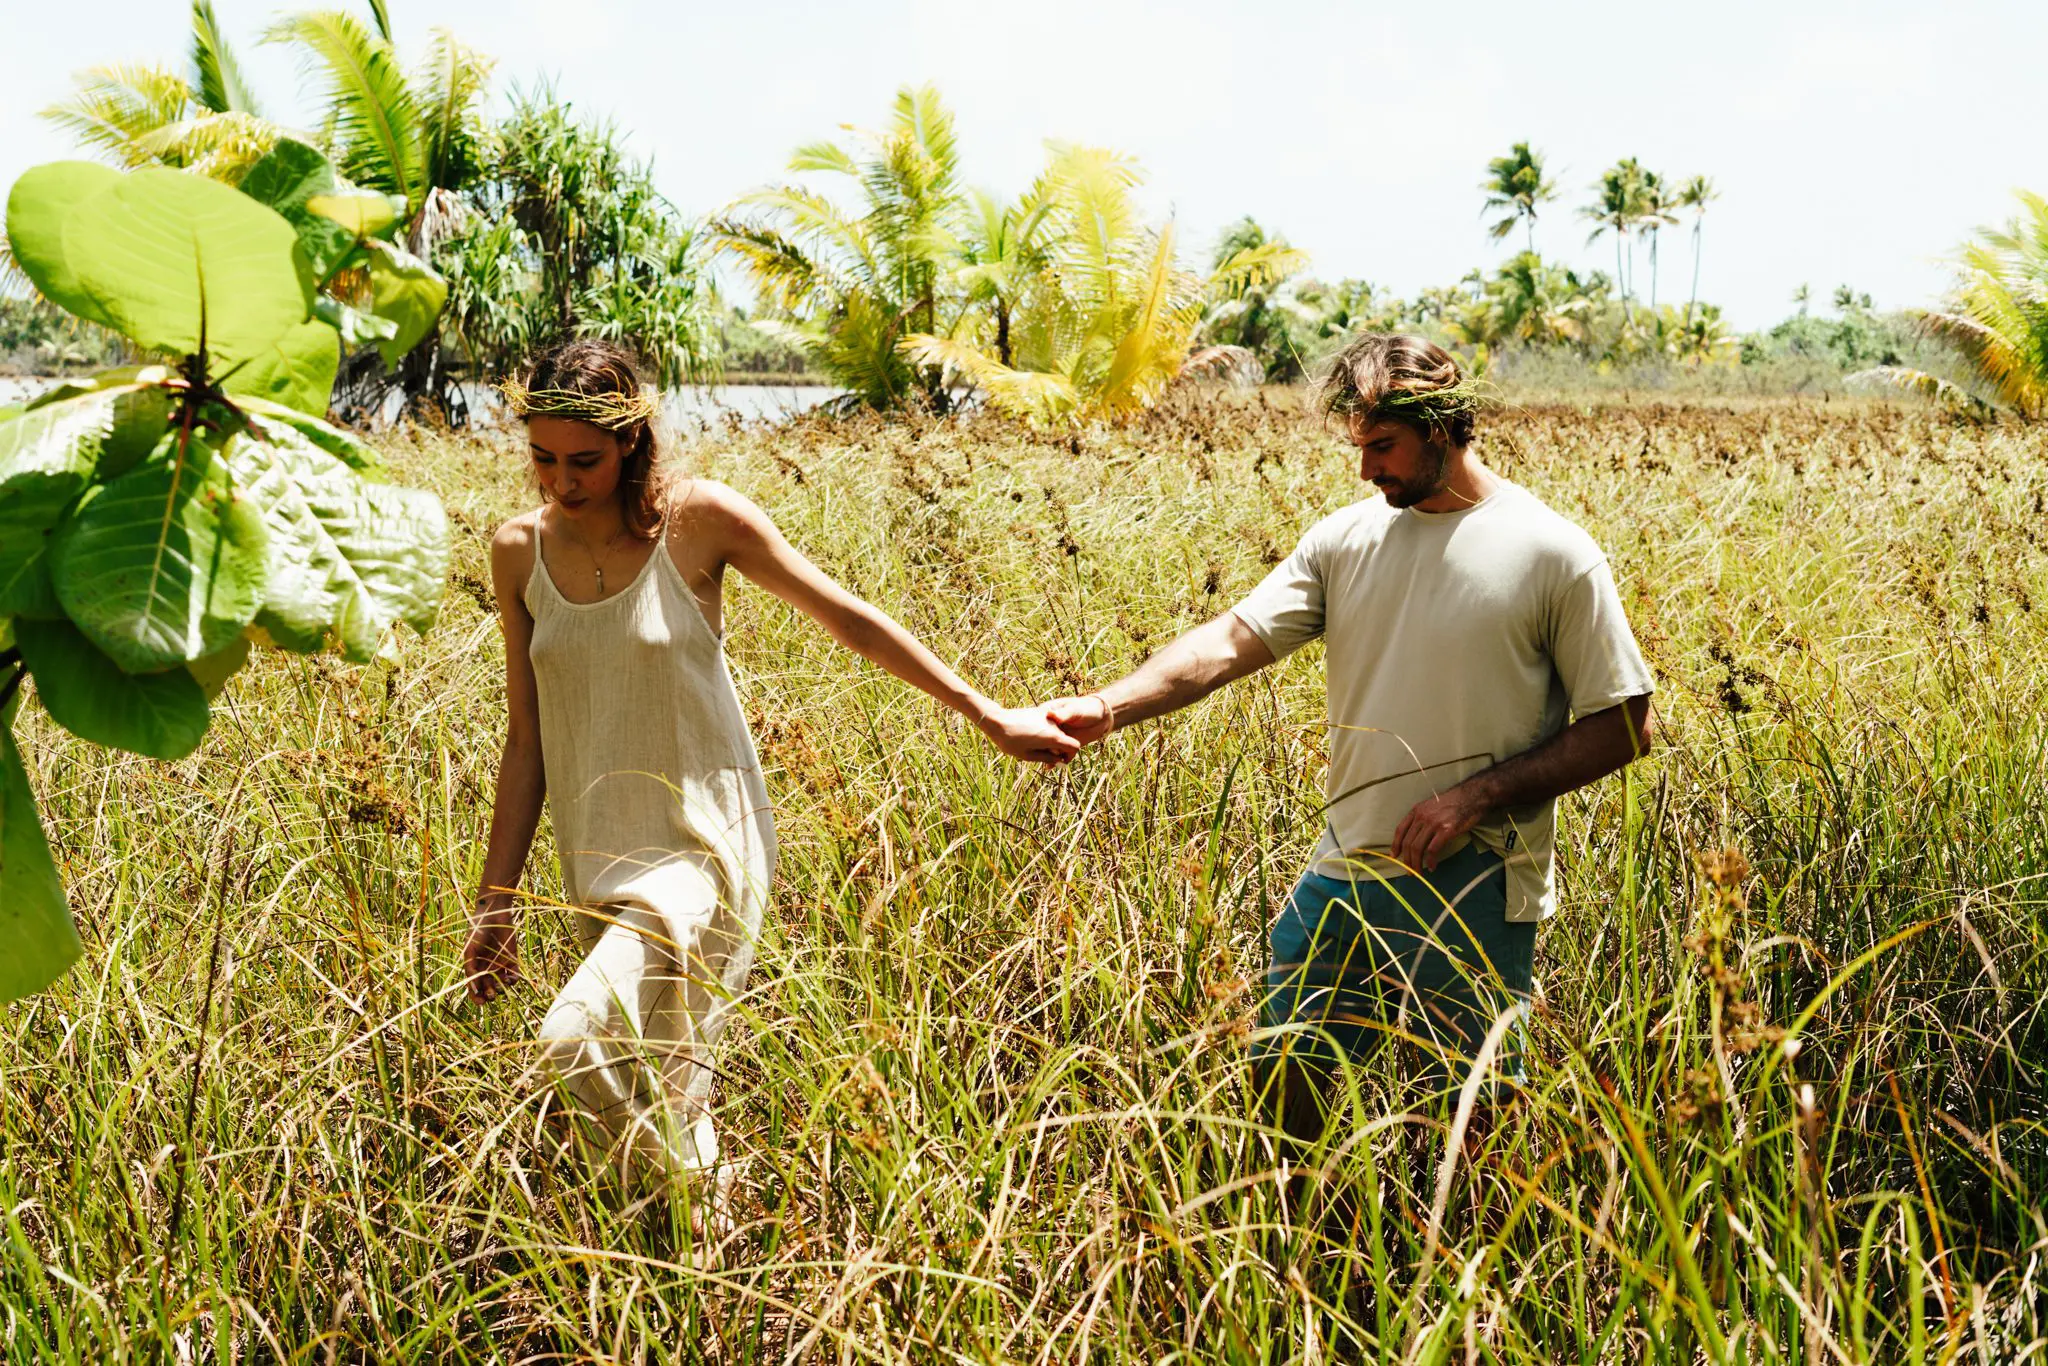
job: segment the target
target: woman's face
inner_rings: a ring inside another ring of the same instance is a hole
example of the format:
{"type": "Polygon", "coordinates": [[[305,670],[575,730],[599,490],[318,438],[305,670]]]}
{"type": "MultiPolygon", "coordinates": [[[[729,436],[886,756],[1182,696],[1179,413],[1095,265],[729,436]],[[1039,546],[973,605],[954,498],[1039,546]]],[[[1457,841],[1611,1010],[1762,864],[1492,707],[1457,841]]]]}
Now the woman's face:
{"type": "Polygon", "coordinates": [[[604,507],[616,500],[625,450],[614,434],[592,424],[568,418],[537,415],[528,418],[529,441],[536,479],[544,495],[558,506],[563,514],[573,519],[586,515],[594,507],[604,507]]]}

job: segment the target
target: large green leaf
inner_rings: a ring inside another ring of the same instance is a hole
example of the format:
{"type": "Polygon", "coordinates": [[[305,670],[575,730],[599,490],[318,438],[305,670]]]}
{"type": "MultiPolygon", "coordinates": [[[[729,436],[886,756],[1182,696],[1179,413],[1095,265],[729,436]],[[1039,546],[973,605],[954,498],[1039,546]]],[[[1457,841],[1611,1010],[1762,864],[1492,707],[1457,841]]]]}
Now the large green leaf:
{"type": "Polygon", "coordinates": [[[246,633],[219,652],[188,663],[184,669],[201,687],[209,703],[222,689],[228,680],[245,665],[251,653],[251,643],[246,633]]]}
{"type": "Polygon", "coordinates": [[[344,347],[355,347],[397,336],[399,326],[393,321],[362,312],[330,296],[323,296],[315,302],[315,316],[338,332],[344,347]]]}
{"type": "Polygon", "coordinates": [[[282,428],[298,434],[360,474],[380,481],[384,476],[383,460],[376,450],[345,429],[336,427],[302,411],[258,399],[238,398],[235,403],[261,433],[284,439],[289,435],[276,429],[282,428]]]}
{"type": "Polygon", "coordinates": [[[0,617],[23,617],[46,618],[62,615],[62,608],[56,597],[48,566],[48,531],[0,526],[0,617]]]}
{"type": "Polygon", "coordinates": [[[64,249],[64,223],[72,207],[118,184],[122,174],[102,164],[80,161],[60,161],[31,168],[17,179],[8,197],[5,233],[17,261],[45,296],[79,316],[109,327],[116,325],[110,317],[103,315],[67,264],[64,249]]]}
{"type": "Polygon", "coordinates": [[[40,530],[51,525],[91,479],[118,476],[154,447],[167,429],[173,395],[157,381],[165,372],[157,369],[146,379],[136,370],[102,383],[69,384],[39,397],[14,418],[0,423],[0,540],[17,529],[40,530]]]}
{"type": "Polygon", "coordinates": [[[42,989],[64,973],[80,955],[81,947],[11,728],[18,698],[0,713],[0,946],[0,1001],[12,1001],[42,989]]]}
{"type": "Polygon", "coordinates": [[[308,210],[329,220],[344,229],[357,241],[389,237],[397,228],[405,206],[404,199],[376,191],[349,187],[344,184],[331,192],[315,195],[306,202],[308,210]]]}
{"type": "Polygon", "coordinates": [[[203,737],[209,721],[208,697],[200,682],[182,666],[150,674],[127,674],[68,620],[15,622],[16,643],[36,682],[37,695],[52,718],[81,739],[161,759],[178,759],[194,750],[203,737]]]}
{"type": "Polygon", "coordinates": [[[238,185],[241,192],[277,212],[292,225],[315,280],[325,282],[357,244],[359,235],[343,224],[308,207],[309,201],[334,191],[337,180],[330,160],[316,148],[295,139],[279,138],[268,153],[249,168],[238,185]]]}
{"type": "Polygon", "coordinates": [[[51,570],[59,600],[74,622],[126,671],[145,674],[203,657],[228,646],[261,605],[267,548],[262,511],[237,484],[204,435],[195,433],[185,446],[183,433],[173,431],[144,463],[114,482],[93,486],[57,527],[51,547],[51,570]]]}
{"type": "Polygon", "coordinates": [[[320,417],[327,413],[340,360],[341,339],[333,327],[315,317],[287,331],[255,357],[222,380],[222,390],[230,394],[255,396],[320,417]]]}
{"type": "Polygon", "coordinates": [[[257,623],[280,647],[310,653],[333,641],[350,661],[368,662],[393,623],[401,620],[424,632],[437,615],[447,570],[449,534],[440,501],[429,493],[366,481],[296,430],[275,423],[261,425],[260,434],[233,438],[222,451],[249,497],[263,508],[270,544],[267,590],[257,623]]]}
{"type": "Polygon", "coordinates": [[[206,349],[215,374],[265,352],[283,333],[307,321],[315,283],[291,225],[274,211],[236,190],[206,178],[161,168],[143,169],[92,189],[91,177],[38,178],[39,168],[28,173],[10,198],[10,219],[17,201],[26,203],[38,229],[28,251],[16,246],[17,259],[44,294],[71,311],[116,328],[147,349],[187,355],[206,349]],[[47,230],[47,216],[64,202],[54,244],[47,230]]]}
{"type": "Polygon", "coordinates": [[[387,366],[393,366],[430,332],[447,298],[447,283],[422,260],[386,243],[368,242],[372,313],[397,325],[395,336],[377,342],[387,366]]]}

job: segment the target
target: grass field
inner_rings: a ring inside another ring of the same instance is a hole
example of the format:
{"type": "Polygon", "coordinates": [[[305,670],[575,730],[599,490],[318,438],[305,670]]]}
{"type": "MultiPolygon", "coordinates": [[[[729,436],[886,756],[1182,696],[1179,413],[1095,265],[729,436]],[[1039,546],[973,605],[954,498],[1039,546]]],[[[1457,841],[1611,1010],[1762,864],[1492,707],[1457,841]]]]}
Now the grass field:
{"type": "MultiPolygon", "coordinates": [[[[730,654],[778,804],[783,853],[775,907],[719,1092],[727,1151],[743,1160],[738,1227],[713,1251],[676,1207],[632,1217],[552,1155],[527,1045],[570,960],[550,847],[536,848],[524,985],[488,1009],[464,1001],[454,966],[483,843],[504,709],[484,558],[489,529],[528,497],[511,437],[396,439],[398,476],[439,490],[455,515],[457,577],[438,628],[388,669],[269,655],[234,680],[201,751],[174,765],[103,755],[23,709],[22,734],[88,948],[68,979],[8,1012],[0,1064],[0,1338],[12,1360],[610,1361],[2018,1361],[2045,1350],[2048,934],[2048,433],[1869,403],[1567,406],[1528,401],[1490,424],[1485,454],[1604,543],[1661,686],[1662,748],[1565,805],[1560,915],[1543,927],[1528,1095],[1445,1164],[1452,1105],[1402,1112],[1367,1068],[1304,1182],[1289,1183],[1245,1101],[1245,1058],[1266,917],[1313,841],[1320,771],[1320,649],[1052,772],[1011,768],[948,713],[848,656],[755,589],[729,588],[730,654]],[[1333,1237],[1330,1209],[1358,1211],[1356,1234],[1333,1237]]],[[[797,544],[1006,701],[1102,682],[1245,591],[1315,517],[1359,495],[1344,449],[1282,402],[1165,411],[1129,428],[1050,437],[1005,424],[826,419],[720,435],[687,458],[763,502],[797,544]]]]}

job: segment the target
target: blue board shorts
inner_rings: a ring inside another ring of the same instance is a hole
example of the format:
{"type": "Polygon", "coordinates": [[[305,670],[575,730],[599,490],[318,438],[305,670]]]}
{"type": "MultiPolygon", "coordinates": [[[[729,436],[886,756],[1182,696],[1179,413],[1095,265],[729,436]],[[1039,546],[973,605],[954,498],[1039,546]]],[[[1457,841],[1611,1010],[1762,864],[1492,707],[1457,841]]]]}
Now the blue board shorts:
{"type": "MultiPolygon", "coordinates": [[[[1438,1085],[1463,1083],[1471,1060],[1502,1011],[1530,999],[1536,922],[1509,922],[1505,916],[1506,873],[1500,858],[1474,842],[1441,862],[1431,875],[1382,878],[1363,871],[1351,882],[1308,871],[1296,884],[1270,930],[1270,956],[1260,1020],[1264,1027],[1307,1026],[1264,1035],[1254,1055],[1264,1061],[1330,1062],[1334,1047],[1356,1063],[1376,1054],[1389,1038],[1409,1036],[1422,1046],[1398,1050],[1413,1060],[1403,1069],[1411,1078],[1438,1085]]],[[[1521,1080],[1525,1030],[1519,1017],[1503,1040],[1499,1074],[1521,1080]]]]}

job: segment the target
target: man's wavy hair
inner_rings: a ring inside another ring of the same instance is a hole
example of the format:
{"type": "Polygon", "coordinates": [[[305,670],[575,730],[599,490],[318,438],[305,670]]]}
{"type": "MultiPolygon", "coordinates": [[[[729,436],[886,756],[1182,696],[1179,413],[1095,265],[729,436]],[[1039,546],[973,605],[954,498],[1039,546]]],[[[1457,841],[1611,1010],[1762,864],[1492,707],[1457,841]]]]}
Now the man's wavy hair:
{"type": "Polygon", "coordinates": [[[1429,440],[1440,440],[1455,448],[1471,443],[1478,413],[1486,406],[1475,382],[1468,378],[1456,356],[1425,338],[1410,334],[1367,332],[1356,335],[1328,363],[1313,389],[1314,407],[1325,415],[1364,428],[1382,421],[1399,421],[1429,440]]]}

